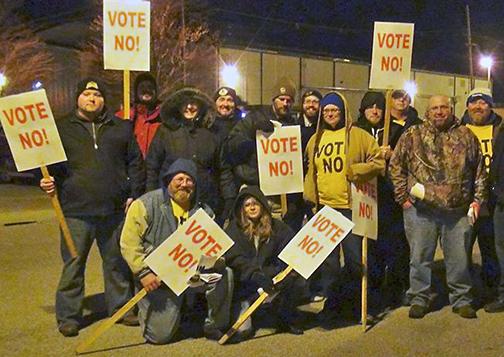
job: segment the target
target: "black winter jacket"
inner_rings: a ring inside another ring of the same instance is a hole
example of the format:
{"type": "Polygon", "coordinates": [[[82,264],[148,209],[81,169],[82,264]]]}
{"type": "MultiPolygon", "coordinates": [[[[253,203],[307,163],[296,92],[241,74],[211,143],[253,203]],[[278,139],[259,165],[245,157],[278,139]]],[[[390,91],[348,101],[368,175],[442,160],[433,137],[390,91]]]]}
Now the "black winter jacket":
{"type": "MultiPolygon", "coordinates": [[[[160,176],[176,159],[181,158],[192,160],[197,165],[197,183],[201,201],[208,204],[218,215],[222,209],[222,197],[229,196],[233,197],[234,193],[226,195],[226,191],[229,185],[221,179],[221,172],[219,142],[215,134],[210,129],[214,122],[215,114],[214,104],[206,95],[197,89],[189,88],[184,88],[171,95],[162,106],[161,115],[163,123],[158,129],[152,142],[146,159],[147,177],[147,192],[161,187],[160,176]],[[196,100],[202,106],[202,114],[196,119],[192,121],[185,120],[179,112],[179,108],[189,99],[196,100]]],[[[232,175],[226,175],[230,180],[232,180],[232,175]]]]}
{"type": "Polygon", "coordinates": [[[294,233],[287,225],[279,220],[272,219],[272,233],[268,240],[260,245],[258,251],[255,247],[254,242],[247,237],[237,223],[240,210],[244,199],[248,196],[253,196],[259,200],[266,209],[269,209],[266,198],[257,186],[250,186],[241,190],[235,202],[234,211],[234,216],[226,231],[229,236],[235,243],[225,255],[227,265],[232,268],[235,276],[235,282],[239,285],[250,280],[254,272],[262,272],[267,276],[272,278],[286,267],[286,264],[279,259],[278,255],[293,237],[294,233]]]}
{"type": "Polygon", "coordinates": [[[144,192],[145,178],[141,154],[133,134],[131,122],[120,119],[105,111],[99,120],[94,123],[85,122],[74,113],[56,121],[57,126],[68,161],[53,165],[49,168],[50,174],[54,176],[60,200],[64,214],[69,217],[84,216],[103,216],[123,212],[127,198],[137,198],[144,192]]]}

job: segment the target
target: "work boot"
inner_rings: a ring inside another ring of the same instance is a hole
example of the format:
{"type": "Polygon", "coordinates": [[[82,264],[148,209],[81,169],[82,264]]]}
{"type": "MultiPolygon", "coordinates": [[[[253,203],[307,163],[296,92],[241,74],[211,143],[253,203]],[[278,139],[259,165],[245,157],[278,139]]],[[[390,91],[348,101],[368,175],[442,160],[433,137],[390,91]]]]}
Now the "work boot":
{"type": "Polygon", "coordinates": [[[487,304],[484,306],[484,310],[488,313],[493,313],[504,312],[504,302],[502,301],[496,300],[492,302],[487,304]]]}
{"type": "Polygon", "coordinates": [[[134,313],[129,313],[124,316],[124,317],[117,321],[117,323],[122,324],[126,326],[139,326],[140,324],[138,318],[138,316],[134,313]]]}
{"type": "Polygon", "coordinates": [[[78,335],[79,333],[79,329],[77,324],[72,322],[66,322],[61,324],[58,328],[59,332],[64,336],[67,337],[73,337],[78,335]]]}
{"type": "Polygon", "coordinates": [[[452,311],[457,314],[463,318],[471,319],[476,318],[477,318],[476,312],[472,307],[472,306],[468,304],[460,307],[453,307],[452,311]]]}
{"type": "Polygon", "coordinates": [[[204,327],[204,335],[206,339],[217,341],[223,336],[223,333],[218,329],[214,327],[204,327]]]}
{"type": "Polygon", "coordinates": [[[419,319],[423,318],[426,314],[427,311],[426,307],[420,305],[414,304],[410,307],[409,314],[409,318],[415,319],[419,319]]]}

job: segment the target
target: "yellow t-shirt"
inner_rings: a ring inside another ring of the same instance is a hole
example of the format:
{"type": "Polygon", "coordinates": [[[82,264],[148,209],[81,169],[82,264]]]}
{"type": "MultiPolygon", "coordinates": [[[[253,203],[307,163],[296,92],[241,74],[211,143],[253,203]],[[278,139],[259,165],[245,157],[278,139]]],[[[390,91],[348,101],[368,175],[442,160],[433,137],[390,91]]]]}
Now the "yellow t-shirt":
{"type": "Polygon", "coordinates": [[[314,160],[317,172],[317,183],[319,194],[319,203],[327,205],[333,208],[349,208],[349,200],[348,185],[346,177],[346,157],[344,152],[345,142],[345,127],[336,131],[324,130],[314,160]]]}
{"type": "Polygon", "coordinates": [[[170,198],[173,211],[173,214],[177,221],[177,226],[179,226],[183,224],[189,217],[189,211],[185,211],[181,206],[172,199],[171,200],[170,198]]]}
{"type": "Polygon", "coordinates": [[[487,172],[489,171],[492,157],[493,153],[492,147],[493,129],[493,125],[486,125],[480,126],[472,125],[468,124],[467,126],[477,137],[480,143],[485,165],[487,172]]]}

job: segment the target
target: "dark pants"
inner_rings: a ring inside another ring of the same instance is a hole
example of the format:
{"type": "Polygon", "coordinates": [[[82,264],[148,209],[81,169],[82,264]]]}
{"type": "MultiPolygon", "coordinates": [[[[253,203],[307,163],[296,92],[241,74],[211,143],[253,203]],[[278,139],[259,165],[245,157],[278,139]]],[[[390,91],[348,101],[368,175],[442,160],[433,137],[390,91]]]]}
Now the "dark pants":
{"type": "Polygon", "coordinates": [[[65,217],[78,254],[76,258],[71,257],[63,238],[61,236],[61,253],[64,263],[62,272],[56,295],[56,316],[58,324],[72,322],[77,324],[82,316],[82,308],[84,296],[85,266],[90,249],[95,239],[102,259],[102,265],[104,280],[106,305],[108,314],[112,314],[126,303],[133,295],[133,287],[130,270],[121,255],[118,241],[124,217],[123,213],[101,217],[65,217]]]}
{"type": "Polygon", "coordinates": [[[480,216],[473,227],[473,232],[471,237],[470,261],[472,261],[472,255],[473,247],[477,239],[481,254],[482,265],[481,270],[481,277],[484,289],[491,289],[497,287],[499,280],[499,265],[495,245],[493,216],[480,216]]]}

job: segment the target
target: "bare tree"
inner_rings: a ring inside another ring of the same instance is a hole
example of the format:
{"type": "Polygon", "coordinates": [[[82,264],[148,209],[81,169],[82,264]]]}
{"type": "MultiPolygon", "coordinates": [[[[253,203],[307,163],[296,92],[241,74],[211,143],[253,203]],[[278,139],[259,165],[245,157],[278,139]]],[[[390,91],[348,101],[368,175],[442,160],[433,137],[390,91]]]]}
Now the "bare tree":
{"type": "MultiPolygon", "coordinates": [[[[217,40],[216,35],[212,34],[204,18],[204,9],[185,4],[183,0],[151,0],[151,72],[156,78],[159,86],[160,98],[164,98],[167,94],[184,85],[192,85],[209,92],[215,90],[217,58],[217,40]]],[[[120,98],[122,75],[121,71],[104,71],[103,66],[103,21],[102,16],[98,16],[90,25],[92,35],[90,39],[84,46],[80,54],[83,75],[88,75],[92,74],[101,76],[111,86],[116,98],[120,98]]]]}

